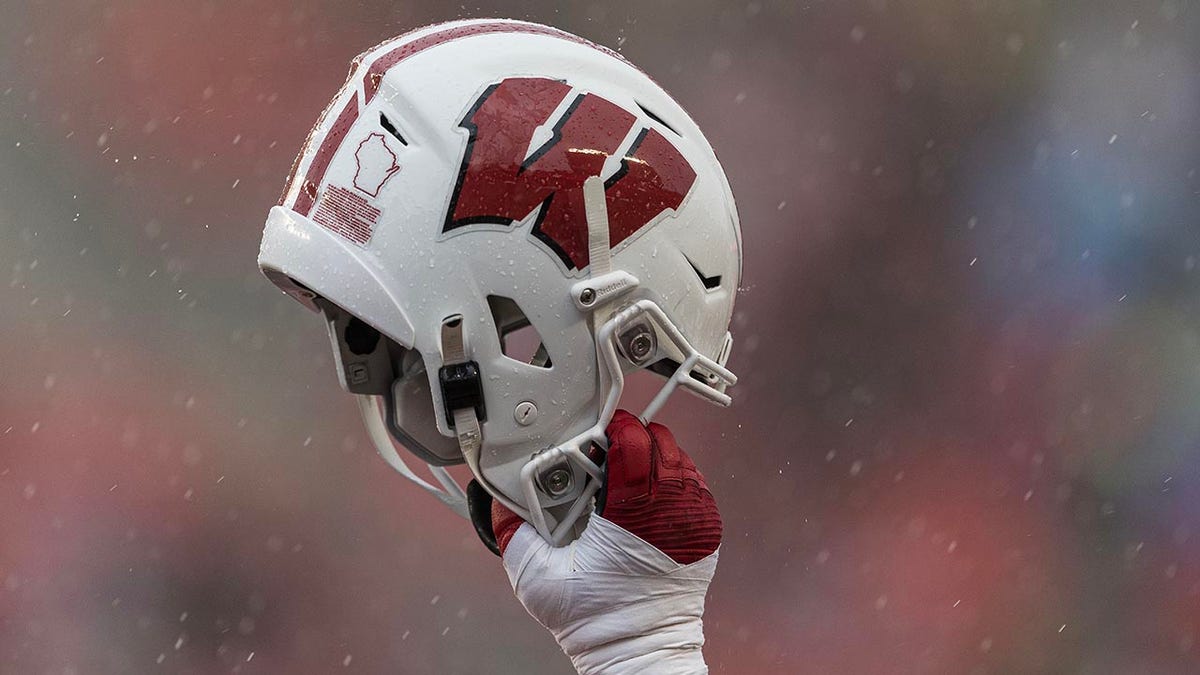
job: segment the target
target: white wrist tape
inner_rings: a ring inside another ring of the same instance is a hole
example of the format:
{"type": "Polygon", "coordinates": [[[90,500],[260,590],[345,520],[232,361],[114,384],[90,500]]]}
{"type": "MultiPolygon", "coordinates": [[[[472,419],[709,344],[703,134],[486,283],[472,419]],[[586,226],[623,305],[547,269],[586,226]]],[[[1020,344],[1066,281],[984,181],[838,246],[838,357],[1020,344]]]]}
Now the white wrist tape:
{"type": "Polygon", "coordinates": [[[716,568],[719,551],[689,565],[681,565],[656,548],[608,520],[593,514],[584,533],[568,547],[554,548],[547,544],[528,523],[521,525],[509,543],[502,561],[518,598],[534,618],[548,628],[581,675],[685,675],[708,672],[701,650],[704,641],[702,619],[705,595],[716,568]]]}

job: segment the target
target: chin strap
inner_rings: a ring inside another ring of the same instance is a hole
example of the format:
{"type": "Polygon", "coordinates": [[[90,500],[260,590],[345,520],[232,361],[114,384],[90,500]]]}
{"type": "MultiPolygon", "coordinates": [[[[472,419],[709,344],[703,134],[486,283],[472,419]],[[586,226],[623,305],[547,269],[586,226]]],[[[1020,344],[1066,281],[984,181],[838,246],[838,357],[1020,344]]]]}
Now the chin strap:
{"type": "Polygon", "coordinates": [[[439,378],[442,384],[446,408],[451,414],[456,438],[466,460],[472,471],[478,474],[478,463],[482,440],[478,411],[482,403],[482,396],[479,390],[477,363],[467,360],[462,330],[462,315],[453,315],[443,322],[441,333],[443,364],[439,378]],[[457,385],[462,391],[455,397],[462,400],[452,401],[449,387],[457,385]]]}
{"type": "MultiPolygon", "coordinates": [[[[488,482],[481,471],[480,458],[482,442],[481,418],[486,419],[478,363],[467,358],[467,351],[462,328],[462,315],[452,315],[443,321],[441,332],[441,344],[443,365],[438,372],[444,406],[465,461],[474,475],[475,481],[495,499],[526,520],[530,517],[529,510],[510,500],[488,482]]],[[[490,524],[490,512],[487,517],[490,524]]]]}
{"type": "MultiPolygon", "coordinates": [[[[590,176],[583,184],[586,220],[588,228],[589,268],[589,279],[572,289],[577,304],[581,304],[591,294],[594,298],[590,304],[578,307],[586,312],[590,308],[590,318],[594,337],[599,345],[600,330],[612,314],[612,301],[637,287],[639,280],[628,272],[612,270],[610,231],[604,185],[599,176],[590,176]]],[[[601,392],[607,391],[613,384],[606,368],[600,367],[598,371],[601,392]]]]}

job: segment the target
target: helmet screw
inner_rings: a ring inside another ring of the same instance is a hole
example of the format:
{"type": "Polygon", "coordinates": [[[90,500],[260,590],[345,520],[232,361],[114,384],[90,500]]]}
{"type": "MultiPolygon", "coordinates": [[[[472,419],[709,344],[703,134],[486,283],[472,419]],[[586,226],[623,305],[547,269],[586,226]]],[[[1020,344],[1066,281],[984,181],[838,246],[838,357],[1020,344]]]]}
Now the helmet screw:
{"type": "Polygon", "coordinates": [[[556,497],[565,493],[570,489],[572,482],[572,477],[571,473],[567,467],[560,465],[549,470],[541,476],[541,483],[544,490],[551,496],[556,497]]]}
{"type": "Polygon", "coordinates": [[[590,288],[586,288],[581,291],[579,299],[582,304],[586,306],[589,306],[595,302],[596,298],[596,293],[594,289],[590,288]]]}
{"type": "Polygon", "coordinates": [[[523,401],[518,403],[514,410],[514,417],[516,422],[522,426],[528,426],[533,424],[537,419],[538,411],[534,403],[527,401],[523,401]]]}
{"type": "Polygon", "coordinates": [[[631,340],[629,346],[630,355],[636,360],[640,361],[648,356],[652,346],[652,341],[648,332],[642,332],[635,335],[631,340]]]}
{"type": "Polygon", "coordinates": [[[642,365],[653,353],[656,347],[656,339],[653,331],[646,323],[639,323],[622,334],[619,340],[619,346],[623,354],[636,365],[642,365]]]}

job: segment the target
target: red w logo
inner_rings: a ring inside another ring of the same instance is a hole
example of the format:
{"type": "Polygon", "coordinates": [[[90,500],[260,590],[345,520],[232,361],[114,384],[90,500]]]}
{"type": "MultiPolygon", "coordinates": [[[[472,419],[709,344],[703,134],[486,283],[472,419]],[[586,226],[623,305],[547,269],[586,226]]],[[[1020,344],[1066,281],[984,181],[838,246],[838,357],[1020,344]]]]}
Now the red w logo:
{"type": "MultiPolygon", "coordinates": [[[[543,78],[509,78],[486,89],[460,124],[471,133],[443,232],[478,223],[513,224],[540,208],[532,233],[560,257],[568,269],[582,269],[588,265],[587,232],[582,186],[587,177],[600,175],[606,159],[616,152],[634,127],[635,115],[594,94],[577,95],[553,128],[551,138],[526,157],[537,128],[547,121],[572,89],[562,82],[543,78]]],[[[677,209],[695,181],[696,172],[673,145],[654,128],[642,128],[626,152],[619,170],[604,183],[612,247],[620,244],[667,209],[677,209]]]]}

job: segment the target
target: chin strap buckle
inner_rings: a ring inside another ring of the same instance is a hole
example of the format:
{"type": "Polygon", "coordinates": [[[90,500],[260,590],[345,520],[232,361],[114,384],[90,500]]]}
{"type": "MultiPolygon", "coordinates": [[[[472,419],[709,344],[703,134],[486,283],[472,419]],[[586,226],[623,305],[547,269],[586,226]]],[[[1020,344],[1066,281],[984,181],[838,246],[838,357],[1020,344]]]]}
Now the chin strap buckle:
{"type": "Polygon", "coordinates": [[[456,422],[455,412],[465,409],[472,410],[479,421],[486,421],[486,410],[484,406],[479,366],[474,360],[465,362],[445,365],[439,369],[439,380],[446,410],[446,421],[453,427],[456,422]]]}
{"type": "Polygon", "coordinates": [[[467,359],[462,327],[462,315],[456,314],[448,317],[443,321],[441,335],[443,365],[439,370],[439,381],[447,422],[455,432],[458,442],[467,462],[478,475],[478,460],[481,443],[480,421],[487,418],[478,363],[467,359]]]}

